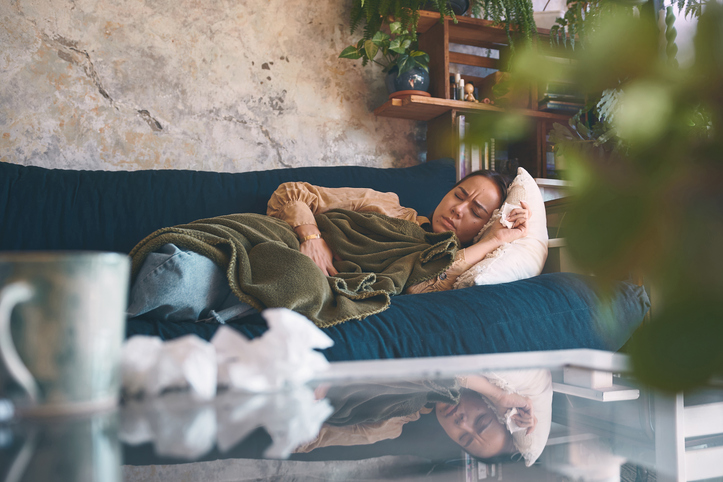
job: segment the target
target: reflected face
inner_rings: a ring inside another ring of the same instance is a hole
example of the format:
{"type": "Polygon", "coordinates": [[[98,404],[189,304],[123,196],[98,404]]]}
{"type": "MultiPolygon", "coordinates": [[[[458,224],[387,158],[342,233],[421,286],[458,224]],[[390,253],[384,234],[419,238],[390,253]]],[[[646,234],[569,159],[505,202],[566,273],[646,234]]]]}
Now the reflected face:
{"type": "Polygon", "coordinates": [[[502,204],[501,194],[495,182],[483,176],[474,176],[464,180],[450,191],[442,200],[435,210],[432,217],[432,228],[434,232],[439,233],[449,231],[454,231],[461,243],[465,246],[471,244],[475,236],[491,217],[492,212],[502,204]]]}
{"type": "Polygon", "coordinates": [[[512,439],[512,435],[498,420],[493,412],[478,393],[470,390],[463,390],[461,396],[459,404],[453,405],[442,403],[436,403],[436,417],[449,437],[471,455],[482,458],[488,458],[507,453],[514,453],[515,449],[512,439]]]}

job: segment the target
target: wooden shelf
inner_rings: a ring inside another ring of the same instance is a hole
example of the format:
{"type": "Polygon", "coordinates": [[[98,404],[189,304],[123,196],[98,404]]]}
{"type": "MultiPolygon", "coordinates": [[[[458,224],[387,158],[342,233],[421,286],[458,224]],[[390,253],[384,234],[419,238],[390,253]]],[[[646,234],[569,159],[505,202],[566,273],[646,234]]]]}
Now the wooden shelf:
{"type": "Polygon", "coordinates": [[[391,99],[373,111],[376,116],[389,117],[425,121],[429,121],[453,109],[459,113],[481,113],[485,112],[496,113],[510,112],[523,115],[523,116],[538,120],[558,121],[566,123],[570,116],[528,109],[512,109],[506,110],[490,104],[461,101],[414,95],[391,99]]]}
{"type": "MultiPolygon", "coordinates": [[[[529,120],[524,137],[514,141],[504,148],[513,161],[536,177],[545,177],[547,173],[547,135],[554,122],[568,123],[569,115],[538,110],[538,90],[536,85],[521,88],[507,96],[511,105],[519,105],[527,108],[504,109],[495,105],[454,100],[450,88],[450,75],[458,68],[451,68],[452,64],[481,68],[476,74],[485,77],[462,73],[462,77],[466,83],[473,82],[479,89],[479,98],[492,97],[492,84],[498,80],[482,69],[504,70],[510,57],[510,39],[504,27],[495,25],[492,21],[460,16],[454,21],[449,17],[440,18],[439,12],[420,11],[417,29],[420,50],[427,52],[430,58],[429,67],[430,77],[429,96],[410,95],[391,99],[373,111],[376,116],[422,121],[427,122],[427,153],[430,158],[450,157],[456,159],[459,176],[463,171],[462,166],[470,161],[466,149],[460,150],[461,141],[459,124],[461,120],[471,126],[482,116],[498,116],[505,113],[519,114],[529,120]],[[474,48],[462,53],[451,44],[490,49],[481,55],[476,55],[474,48]]],[[[538,29],[537,48],[542,48],[549,43],[549,30],[538,29]]],[[[478,137],[486,133],[479,131],[478,137]]]]}
{"type": "MultiPolygon", "coordinates": [[[[507,35],[503,26],[495,26],[493,21],[463,16],[457,16],[457,24],[453,24],[462,28],[470,28],[474,29],[485,37],[498,39],[503,43],[507,43],[507,35]]],[[[417,32],[421,34],[426,32],[437,23],[440,23],[440,13],[432,11],[419,10],[420,17],[417,26],[417,32]]],[[[544,29],[538,28],[538,35],[542,40],[549,41],[549,29],[544,29]]],[[[451,17],[447,18],[451,21],[451,17]]]]}

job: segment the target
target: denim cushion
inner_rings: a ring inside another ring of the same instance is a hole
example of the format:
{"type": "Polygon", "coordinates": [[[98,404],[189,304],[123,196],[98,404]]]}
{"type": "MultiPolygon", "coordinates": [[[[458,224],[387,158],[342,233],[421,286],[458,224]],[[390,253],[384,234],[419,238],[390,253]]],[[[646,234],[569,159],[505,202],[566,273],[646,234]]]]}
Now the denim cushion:
{"type": "Polygon", "coordinates": [[[388,169],[350,166],[297,168],[238,173],[221,173],[179,170],[109,171],[56,170],[0,162],[0,250],[96,250],[128,252],[143,238],[157,229],[215,216],[236,213],[265,213],[269,197],[279,184],[290,181],[304,181],[327,187],[366,187],[385,192],[397,192],[402,205],[415,209],[422,215],[429,215],[455,182],[455,169],[452,160],[443,159],[400,169],[388,169]]]}
{"type": "MultiPolygon", "coordinates": [[[[330,361],[441,356],[582,348],[618,350],[641,322],[649,307],[649,300],[643,288],[627,282],[610,282],[610,302],[603,302],[603,292],[595,278],[569,273],[553,273],[505,284],[476,286],[459,290],[394,297],[388,310],[361,320],[349,321],[324,330],[336,344],[323,352],[330,361]]],[[[199,323],[174,323],[130,320],[126,335],[145,334],[170,339],[194,332],[205,339],[211,339],[219,325],[199,323]]],[[[229,325],[251,338],[261,335],[267,328],[260,313],[229,325]]]]}

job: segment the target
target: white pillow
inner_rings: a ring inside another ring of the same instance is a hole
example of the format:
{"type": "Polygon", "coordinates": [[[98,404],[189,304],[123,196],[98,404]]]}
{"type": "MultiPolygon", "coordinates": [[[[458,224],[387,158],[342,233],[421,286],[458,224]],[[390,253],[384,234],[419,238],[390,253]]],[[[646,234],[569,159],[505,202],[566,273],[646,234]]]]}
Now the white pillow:
{"type": "MultiPolygon", "coordinates": [[[[541,273],[546,260],[548,249],[548,238],[545,207],[541,192],[535,181],[526,170],[520,167],[515,178],[509,188],[505,203],[520,205],[520,201],[525,201],[528,205],[532,215],[528,221],[528,236],[502,246],[488,255],[481,261],[470,268],[457,278],[454,284],[454,289],[464,288],[468,286],[505,283],[536,276],[541,273]]],[[[493,212],[489,221],[475,238],[476,243],[495,222],[499,222],[501,216],[499,208],[493,212]]]]}
{"type": "MultiPolygon", "coordinates": [[[[518,431],[513,433],[513,443],[524,459],[527,467],[531,466],[539,457],[546,446],[551,427],[552,399],[553,395],[551,374],[549,370],[543,369],[531,369],[529,370],[517,370],[494,372],[488,372],[482,373],[490,382],[509,393],[516,393],[522,396],[530,398],[533,408],[533,413],[537,418],[535,429],[531,434],[526,435],[526,430],[518,431]]],[[[496,414],[498,418],[504,425],[504,414],[496,414]]]]}

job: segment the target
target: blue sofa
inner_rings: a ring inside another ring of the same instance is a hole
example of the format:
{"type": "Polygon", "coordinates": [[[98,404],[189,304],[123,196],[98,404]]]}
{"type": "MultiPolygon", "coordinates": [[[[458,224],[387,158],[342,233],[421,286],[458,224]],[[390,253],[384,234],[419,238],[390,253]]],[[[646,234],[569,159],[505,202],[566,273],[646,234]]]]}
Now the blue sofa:
{"type": "MultiPolygon", "coordinates": [[[[385,169],[347,166],[299,168],[240,173],[220,173],[166,170],[125,172],[56,170],[0,162],[0,251],[25,250],[98,250],[128,253],[138,241],[157,229],[208,217],[239,212],[265,213],[267,199],[281,182],[302,181],[329,187],[365,187],[397,193],[402,204],[428,215],[455,182],[455,169],[451,160],[438,160],[403,169],[385,169]]],[[[336,344],[323,352],[329,360],[349,360],[433,356],[579,348],[618,350],[641,322],[650,305],[644,288],[625,282],[611,282],[613,297],[603,305],[597,279],[568,273],[552,273],[512,283],[428,294],[395,296],[388,310],[361,320],[349,321],[324,330],[336,344]]],[[[192,333],[209,340],[219,325],[200,323],[171,323],[131,320],[127,326],[127,335],[146,334],[168,339],[192,333]]],[[[258,313],[230,326],[251,338],[261,335],[267,327],[258,313]]]]}

